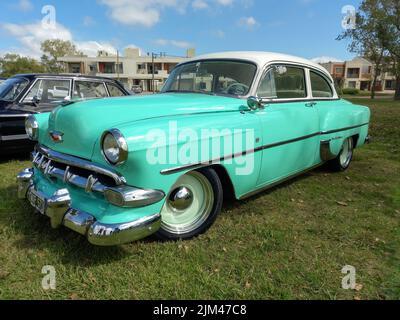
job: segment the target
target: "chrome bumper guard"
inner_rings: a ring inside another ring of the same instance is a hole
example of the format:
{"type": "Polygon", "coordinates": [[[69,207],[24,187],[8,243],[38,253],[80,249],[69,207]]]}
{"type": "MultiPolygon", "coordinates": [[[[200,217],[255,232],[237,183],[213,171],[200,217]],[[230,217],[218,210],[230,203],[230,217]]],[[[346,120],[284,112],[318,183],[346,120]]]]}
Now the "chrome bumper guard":
{"type": "Polygon", "coordinates": [[[161,227],[161,216],[159,213],[126,223],[116,224],[104,224],[97,221],[93,216],[88,213],[72,208],[70,195],[67,189],[61,189],[54,193],[52,197],[47,197],[36,190],[32,180],[34,173],[33,169],[26,169],[17,175],[18,187],[18,196],[21,200],[27,198],[33,207],[43,214],[49,217],[53,228],[57,228],[63,225],[68,228],[80,234],[85,235],[90,243],[101,246],[113,246],[132,242],[146,237],[156,232],[161,227]]]}

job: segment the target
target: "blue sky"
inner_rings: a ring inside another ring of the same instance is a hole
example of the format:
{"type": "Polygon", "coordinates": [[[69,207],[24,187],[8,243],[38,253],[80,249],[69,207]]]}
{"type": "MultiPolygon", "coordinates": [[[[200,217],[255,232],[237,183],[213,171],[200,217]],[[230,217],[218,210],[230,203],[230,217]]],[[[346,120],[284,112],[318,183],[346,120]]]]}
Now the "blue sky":
{"type": "Polygon", "coordinates": [[[342,7],[346,5],[358,6],[361,1],[351,0],[79,0],[54,0],[16,0],[0,2],[0,55],[10,51],[33,56],[40,57],[40,42],[48,38],[59,38],[74,41],[80,49],[90,54],[100,49],[113,50],[133,46],[140,47],[143,52],[154,51],[177,55],[184,55],[187,47],[195,47],[198,54],[220,51],[235,50],[254,50],[282,52],[309,58],[326,56],[342,60],[349,59],[354,56],[347,52],[347,43],[336,41],[336,37],[341,31],[342,7]],[[56,10],[56,26],[50,30],[43,30],[42,17],[42,7],[51,4],[56,10]]]}

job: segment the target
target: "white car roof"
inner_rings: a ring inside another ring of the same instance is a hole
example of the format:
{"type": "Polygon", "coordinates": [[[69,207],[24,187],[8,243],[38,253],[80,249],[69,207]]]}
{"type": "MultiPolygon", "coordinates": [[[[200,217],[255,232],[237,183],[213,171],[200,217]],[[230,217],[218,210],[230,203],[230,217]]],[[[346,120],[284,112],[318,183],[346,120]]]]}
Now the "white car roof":
{"type": "Polygon", "coordinates": [[[330,75],[325,68],[318,64],[310,60],[299,57],[278,53],[269,52],[251,51],[234,51],[230,52],[224,52],[208,54],[195,57],[188,61],[194,61],[212,59],[238,59],[243,60],[250,61],[256,64],[262,69],[267,63],[275,62],[283,62],[300,64],[309,66],[314,68],[318,70],[324,74],[331,79],[332,79],[330,75]]]}

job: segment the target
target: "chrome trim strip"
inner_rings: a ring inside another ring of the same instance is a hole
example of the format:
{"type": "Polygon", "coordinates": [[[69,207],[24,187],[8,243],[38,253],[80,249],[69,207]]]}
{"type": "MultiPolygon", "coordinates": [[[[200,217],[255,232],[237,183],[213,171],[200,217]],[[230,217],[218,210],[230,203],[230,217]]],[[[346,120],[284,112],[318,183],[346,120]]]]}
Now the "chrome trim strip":
{"type": "Polygon", "coordinates": [[[121,185],[126,184],[125,178],[118,174],[119,173],[114,172],[107,168],[99,165],[87,160],[72,156],[63,154],[52,150],[41,145],[37,145],[36,149],[40,153],[44,154],[48,159],[56,161],[62,163],[68,166],[76,167],[84,169],[98,173],[107,176],[111,178],[115,181],[117,185],[121,185]]]}
{"type": "Polygon", "coordinates": [[[0,141],[5,141],[22,140],[29,140],[29,138],[27,134],[21,134],[19,135],[14,135],[0,136],[0,141]]]}
{"type": "Polygon", "coordinates": [[[195,164],[191,164],[165,169],[160,172],[163,175],[167,175],[177,173],[181,171],[196,169],[206,166],[220,163],[220,162],[236,158],[237,157],[243,156],[268,149],[280,146],[287,144],[293,143],[307,139],[317,136],[335,133],[348,130],[353,129],[367,125],[370,123],[364,123],[364,124],[338,129],[327,131],[323,131],[314,133],[296,138],[279,142],[266,145],[259,147],[254,150],[250,150],[244,151],[240,153],[235,154],[226,156],[208,161],[200,162],[195,164]]]}
{"type": "Polygon", "coordinates": [[[328,134],[335,133],[339,132],[353,129],[368,125],[369,125],[369,122],[366,123],[362,123],[364,124],[352,126],[339,129],[337,129],[326,131],[322,131],[321,134],[322,135],[328,134]]]}
{"type": "Polygon", "coordinates": [[[27,117],[31,115],[32,114],[0,114],[0,118],[7,118],[22,117],[26,118],[27,117]]]}

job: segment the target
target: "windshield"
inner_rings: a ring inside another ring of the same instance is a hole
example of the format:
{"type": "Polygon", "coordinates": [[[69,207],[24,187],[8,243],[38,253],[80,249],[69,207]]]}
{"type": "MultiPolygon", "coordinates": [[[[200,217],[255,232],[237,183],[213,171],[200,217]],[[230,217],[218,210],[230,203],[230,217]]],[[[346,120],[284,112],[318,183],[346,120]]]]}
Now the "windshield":
{"type": "Polygon", "coordinates": [[[6,80],[0,84],[0,100],[13,101],[14,101],[25,88],[28,84],[30,82],[26,79],[22,78],[11,78],[7,80],[6,80]]]}
{"type": "Polygon", "coordinates": [[[210,94],[240,96],[247,95],[249,91],[256,73],[256,65],[249,63],[223,60],[219,61],[202,61],[184,64],[175,68],[168,79],[162,91],[163,92],[194,92],[210,94]]]}

